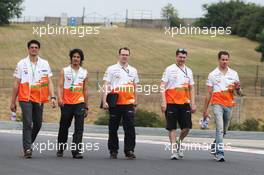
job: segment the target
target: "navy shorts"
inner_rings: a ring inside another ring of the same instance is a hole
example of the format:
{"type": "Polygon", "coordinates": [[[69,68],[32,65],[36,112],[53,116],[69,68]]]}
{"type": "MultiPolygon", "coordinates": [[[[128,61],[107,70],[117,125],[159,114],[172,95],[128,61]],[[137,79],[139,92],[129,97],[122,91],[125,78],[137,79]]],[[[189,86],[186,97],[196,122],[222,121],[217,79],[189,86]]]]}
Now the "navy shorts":
{"type": "Polygon", "coordinates": [[[190,104],[167,104],[167,108],[165,113],[166,121],[166,129],[168,130],[172,130],[177,129],[177,123],[178,123],[180,128],[182,129],[186,128],[191,129],[192,127],[191,110],[190,104]]]}

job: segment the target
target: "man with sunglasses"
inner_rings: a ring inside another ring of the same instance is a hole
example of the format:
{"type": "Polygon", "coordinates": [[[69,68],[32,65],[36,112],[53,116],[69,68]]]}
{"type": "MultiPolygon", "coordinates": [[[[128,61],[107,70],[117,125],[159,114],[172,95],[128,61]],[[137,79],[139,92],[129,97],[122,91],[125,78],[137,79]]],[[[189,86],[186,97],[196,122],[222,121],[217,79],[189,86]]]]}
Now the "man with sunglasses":
{"type": "Polygon", "coordinates": [[[211,103],[215,120],[216,129],[215,140],[213,144],[212,143],[212,148],[211,152],[214,156],[214,159],[219,162],[225,162],[224,155],[224,149],[223,138],[228,128],[231,118],[232,107],[235,105],[234,97],[233,96],[235,90],[238,95],[242,95],[241,91],[240,86],[239,78],[237,72],[228,67],[229,63],[229,53],[226,51],[220,51],[218,54],[218,67],[209,74],[208,79],[206,85],[207,85],[207,89],[205,101],[203,115],[206,119],[209,115],[208,108],[211,103]]]}
{"type": "Polygon", "coordinates": [[[11,103],[10,107],[11,111],[16,112],[17,107],[16,102],[17,96],[18,98],[19,104],[22,110],[23,132],[23,138],[24,158],[32,158],[32,144],[35,140],[40,129],[42,124],[43,108],[43,104],[51,100],[52,105],[53,109],[55,107],[56,99],[54,95],[54,91],[53,84],[51,80],[52,73],[49,65],[47,61],[39,57],[40,42],[36,40],[32,40],[27,43],[28,51],[28,56],[20,61],[18,63],[16,69],[14,73],[15,81],[13,87],[11,103]]]}
{"type": "Polygon", "coordinates": [[[110,159],[117,159],[117,157],[119,146],[118,134],[117,133],[121,119],[122,119],[123,128],[125,133],[124,144],[124,152],[127,159],[135,159],[136,157],[134,153],[135,145],[135,134],[134,117],[135,109],[137,104],[136,91],[136,85],[139,81],[137,70],[133,67],[128,64],[129,59],[130,55],[130,48],[124,47],[119,49],[118,63],[114,65],[108,67],[103,78],[104,82],[103,103],[103,109],[109,109],[110,118],[109,116],[109,129],[108,148],[110,152],[110,159]],[[108,96],[112,98],[111,100],[107,100],[108,96]]]}
{"type": "Polygon", "coordinates": [[[163,74],[161,85],[162,90],[161,92],[162,98],[161,109],[164,114],[165,112],[166,122],[166,128],[169,132],[169,137],[171,144],[172,152],[171,159],[174,160],[181,158],[183,158],[183,150],[181,144],[184,139],[188,134],[190,129],[192,128],[192,124],[191,113],[194,113],[196,111],[195,96],[193,75],[192,70],[185,65],[185,62],[187,58],[187,49],[177,49],[176,54],[176,63],[171,65],[166,68],[163,74]],[[181,130],[180,135],[178,141],[176,136],[177,122],[181,130]]]}

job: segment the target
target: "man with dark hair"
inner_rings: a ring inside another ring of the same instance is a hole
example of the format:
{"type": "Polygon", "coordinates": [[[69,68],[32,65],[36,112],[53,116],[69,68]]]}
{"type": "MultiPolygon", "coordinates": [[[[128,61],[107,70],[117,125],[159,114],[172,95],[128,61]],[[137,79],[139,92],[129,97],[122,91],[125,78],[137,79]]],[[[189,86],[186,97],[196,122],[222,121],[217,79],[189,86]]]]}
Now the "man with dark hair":
{"type": "Polygon", "coordinates": [[[235,90],[239,96],[241,93],[239,78],[237,72],[228,67],[229,63],[229,53],[225,51],[220,51],[218,54],[218,67],[209,74],[208,79],[206,85],[207,85],[207,89],[205,101],[203,115],[206,119],[209,115],[208,108],[211,103],[214,115],[216,129],[215,140],[213,144],[212,143],[212,148],[211,152],[214,156],[214,160],[221,162],[225,161],[224,156],[224,149],[223,138],[227,131],[231,118],[232,107],[235,105],[233,94],[235,90]]]}
{"type": "Polygon", "coordinates": [[[88,90],[87,86],[88,80],[88,71],[81,66],[84,59],[84,55],[82,49],[72,49],[69,54],[71,62],[70,65],[64,68],[61,71],[59,76],[57,94],[58,92],[58,102],[61,109],[61,113],[60,126],[58,136],[58,146],[57,157],[63,157],[63,151],[67,148],[68,130],[71,124],[73,117],[75,118],[74,123],[74,132],[73,136],[72,145],[70,146],[72,153],[73,158],[78,159],[82,159],[83,157],[81,153],[84,122],[84,118],[88,115],[88,90]]]}
{"type": "Polygon", "coordinates": [[[54,95],[53,84],[51,80],[52,73],[49,65],[47,61],[39,57],[40,43],[36,40],[32,40],[27,43],[28,49],[28,56],[20,61],[18,63],[14,74],[15,80],[13,88],[11,103],[10,107],[11,111],[16,112],[16,101],[17,97],[22,110],[23,132],[23,138],[24,158],[32,158],[32,144],[35,140],[40,129],[42,124],[43,108],[43,103],[49,102],[49,96],[52,103],[52,106],[55,107],[56,98],[54,95]]]}
{"type": "Polygon", "coordinates": [[[40,48],[40,42],[36,40],[30,40],[27,44],[28,50],[30,48],[31,44],[34,44],[38,45],[39,50],[40,48]]]}
{"type": "Polygon", "coordinates": [[[133,67],[128,64],[130,54],[130,50],[125,47],[119,49],[118,63],[108,67],[103,78],[104,82],[103,104],[103,108],[108,109],[110,114],[109,119],[109,129],[108,148],[110,152],[110,159],[117,159],[117,157],[119,146],[118,134],[117,133],[121,119],[122,119],[123,127],[125,133],[124,144],[124,152],[127,159],[135,159],[136,157],[134,153],[135,143],[135,134],[134,117],[135,109],[137,104],[136,91],[135,92],[136,85],[139,81],[137,70],[133,67]],[[107,101],[107,97],[109,97],[112,96],[112,100],[107,101]]]}
{"type": "Polygon", "coordinates": [[[121,48],[119,49],[119,53],[120,55],[122,50],[128,51],[128,52],[130,56],[130,49],[126,47],[121,48]]]}
{"type": "Polygon", "coordinates": [[[187,49],[177,49],[176,54],[176,63],[171,65],[166,68],[163,74],[161,85],[162,89],[161,94],[162,98],[161,109],[163,113],[165,113],[166,120],[167,124],[166,123],[166,128],[169,132],[169,136],[171,144],[172,152],[171,159],[175,160],[179,158],[183,158],[183,149],[181,148],[181,144],[184,139],[188,134],[190,129],[192,128],[192,124],[191,113],[196,112],[195,96],[193,75],[192,70],[185,65],[185,63],[187,56],[187,49]],[[181,132],[178,141],[176,136],[177,122],[181,128],[181,132]]]}
{"type": "Polygon", "coordinates": [[[76,53],[78,53],[80,57],[81,61],[80,59],[80,64],[81,66],[84,59],[84,55],[82,50],[77,48],[72,50],[71,50],[69,54],[69,56],[72,63],[73,55],[76,53]]]}

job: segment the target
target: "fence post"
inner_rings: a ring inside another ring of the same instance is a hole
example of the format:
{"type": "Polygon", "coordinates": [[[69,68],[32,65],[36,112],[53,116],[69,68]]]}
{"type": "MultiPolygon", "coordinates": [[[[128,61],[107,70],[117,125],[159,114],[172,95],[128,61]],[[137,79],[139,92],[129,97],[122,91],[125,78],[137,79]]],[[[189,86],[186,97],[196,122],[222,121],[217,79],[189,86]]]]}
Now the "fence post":
{"type": "Polygon", "coordinates": [[[259,65],[257,65],[256,68],[256,72],[255,85],[255,96],[257,96],[257,84],[259,77],[259,65]]]}
{"type": "Polygon", "coordinates": [[[97,69],[96,74],[96,88],[98,92],[99,89],[99,71],[97,69]]]}
{"type": "Polygon", "coordinates": [[[200,82],[199,84],[200,79],[200,75],[198,73],[197,78],[197,90],[196,94],[199,95],[199,88],[200,90],[199,86],[200,82]]]}

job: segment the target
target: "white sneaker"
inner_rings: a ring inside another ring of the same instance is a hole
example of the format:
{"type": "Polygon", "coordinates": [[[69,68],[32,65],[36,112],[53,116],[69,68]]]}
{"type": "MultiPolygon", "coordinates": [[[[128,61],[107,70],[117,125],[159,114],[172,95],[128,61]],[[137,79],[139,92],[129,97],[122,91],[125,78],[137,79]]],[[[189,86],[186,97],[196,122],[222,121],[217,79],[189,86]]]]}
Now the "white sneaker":
{"type": "Polygon", "coordinates": [[[215,160],[219,162],[224,162],[225,160],[223,155],[216,154],[214,157],[214,161],[215,160]]]}
{"type": "Polygon", "coordinates": [[[178,160],[179,158],[177,153],[173,153],[170,158],[172,160],[178,160]]]}
{"type": "Polygon", "coordinates": [[[179,158],[183,158],[184,156],[183,150],[182,149],[178,149],[177,153],[179,157],[179,158]]]}

